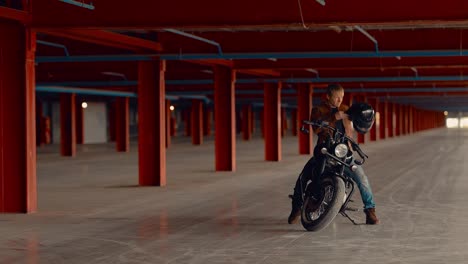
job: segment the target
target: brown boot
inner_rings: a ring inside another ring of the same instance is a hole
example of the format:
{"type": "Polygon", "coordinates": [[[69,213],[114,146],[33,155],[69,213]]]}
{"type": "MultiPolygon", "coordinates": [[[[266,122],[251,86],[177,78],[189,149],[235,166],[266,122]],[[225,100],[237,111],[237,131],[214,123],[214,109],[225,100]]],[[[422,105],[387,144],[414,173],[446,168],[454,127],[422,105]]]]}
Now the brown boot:
{"type": "Polygon", "coordinates": [[[292,200],[292,209],[290,214],[288,218],[288,222],[289,224],[293,224],[297,223],[301,214],[301,207],[297,205],[297,202],[295,202],[293,197],[291,195],[290,197],[292,200]]]}
{"type": "Polygon", "coordinates": [[[375,208],[367,208],[369,209],[365,209],[364,211],[366,215],[366,224],[372,225],[376,225],[380,223],[380,221],[377,217],[375,212],[375,208]]]}

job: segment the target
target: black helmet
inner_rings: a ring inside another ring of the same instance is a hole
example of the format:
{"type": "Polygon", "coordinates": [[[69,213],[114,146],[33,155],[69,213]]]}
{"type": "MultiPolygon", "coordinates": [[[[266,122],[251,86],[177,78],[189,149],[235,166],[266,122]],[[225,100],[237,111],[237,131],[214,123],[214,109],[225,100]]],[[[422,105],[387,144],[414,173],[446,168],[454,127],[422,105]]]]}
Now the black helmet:
{"type": "Polygon", "coordinates": [[[374,122],[375,118],[375,112],[371,105],[364,103],[355,103],[345,112],[348,114],[349,118],[353,123],[354,129],[359,133],[364,134],[368,132],[372,126],[374,122]]]}

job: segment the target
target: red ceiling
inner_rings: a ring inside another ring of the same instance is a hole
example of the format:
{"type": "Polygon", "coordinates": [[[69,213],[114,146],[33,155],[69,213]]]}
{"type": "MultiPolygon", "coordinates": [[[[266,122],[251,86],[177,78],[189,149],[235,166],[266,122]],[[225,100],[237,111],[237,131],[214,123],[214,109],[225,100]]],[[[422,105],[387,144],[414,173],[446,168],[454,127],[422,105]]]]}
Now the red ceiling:
{"type": "MultiPolygon", "coordinates": [[[[191,1],[125,1],[107,0],[93,1],[94,10],[89,10],[55,0],[34,0],[32,4],[31,25],[38,33],[38,39],[65,45],[71,56],[84,55],[163,54],[218,54],[218,47],[204,42],[165,31],[166,27],[176,29],[219,43],[223,53],[238,53],[253,54],[257,53],[322,52],[376,52],[376,45],[355,26],[361,27],[378,42],[378,51],[463,51],[468,46],[468,2],[464,0],[440,1],[425,1],[325,0],[326,6],[319,5],[315,0],[239,1],[217,1],[213,0],[191,1]]],[[[196,61],[167,61],[167,80],[212,79],[211,65],[220,64],[239,70],[237,78],[316,78],[318,73],[321,78],[373,77],[424,76],[462,76],[459,81],[359,82],[343,82],[345,87],[362,89],[428,87],[464,87],[468,84],[463,77],[468,68],[468,56],[446,57],[433,56],[417,57],[289,59],[270,60],[266,59],[212,60],[196,61]]],[[[116,72],[124,74],[128,80],[136,80],[137,62],[97,62],[83,63],[40,63],[37,67],[37,82],[70,81],[99,81],[108,80],[110,76],[103,76],[102,72],[116,72]]],[[[39,44],[36,56],[63,56],[64,50],[39,44]]],[[[435,103],[442,92],[400,92],[401,96],[432,96],[435,103]]],[[[202,91],[208,85],[188,85],[183,90],[202,91]]],[[[10,11],[0,16],[10,19],[22,15],[10,11]]],[[[257,89],[262,86],[255,85],[239,85],[239,89],[257,89]]],[[[168,91],[180,90],[180,86],[168,86],[168,91]]],[[[315,87],[324,87],[323,82],[315,87]]]]}

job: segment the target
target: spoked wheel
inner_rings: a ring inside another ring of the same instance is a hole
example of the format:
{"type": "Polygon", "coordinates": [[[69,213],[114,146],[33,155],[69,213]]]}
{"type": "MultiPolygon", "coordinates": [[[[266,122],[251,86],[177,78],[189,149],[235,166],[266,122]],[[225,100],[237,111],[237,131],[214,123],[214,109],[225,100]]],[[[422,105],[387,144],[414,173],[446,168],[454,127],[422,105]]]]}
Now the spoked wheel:
{"type": "Polygon", "coordinates": [[[345,195],[345,186],[343,180],[338,177],[326,177],[322,179],[320,193],[318,194],[308,194],[305,199],[302,209],[301,216],[301,221],[304,228],[309,231],[318,231],[328,226],[339,212],[343,203],[345,195]]]}

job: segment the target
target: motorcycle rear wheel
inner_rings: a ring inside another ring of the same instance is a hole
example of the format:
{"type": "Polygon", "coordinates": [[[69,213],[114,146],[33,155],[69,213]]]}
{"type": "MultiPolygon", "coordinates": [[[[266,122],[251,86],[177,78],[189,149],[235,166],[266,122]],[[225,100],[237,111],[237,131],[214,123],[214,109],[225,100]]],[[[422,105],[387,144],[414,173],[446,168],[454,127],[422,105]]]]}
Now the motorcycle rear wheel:
{"type": "Polygon", "coordinates": [[[318,231],[327,227],[334,219],[339,212],[343,204],[344,198],[346,194],[344,181],[340,178],[335,176],[323,177],[321,184],[320,195],[307,195],[303,204],[301,212],[301,222],[304,228],[308,231],[318,231]]]}

